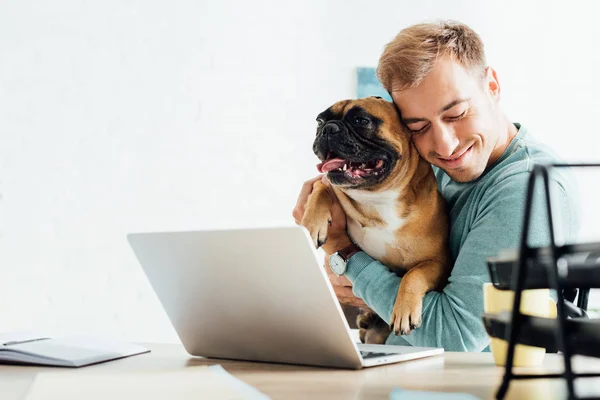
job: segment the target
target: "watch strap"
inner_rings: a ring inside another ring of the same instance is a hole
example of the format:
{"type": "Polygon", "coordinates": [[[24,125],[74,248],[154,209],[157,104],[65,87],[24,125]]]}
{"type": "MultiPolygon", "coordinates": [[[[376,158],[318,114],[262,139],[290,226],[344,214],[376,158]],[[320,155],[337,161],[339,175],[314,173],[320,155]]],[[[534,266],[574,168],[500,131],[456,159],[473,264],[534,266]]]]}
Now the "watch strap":
{"type": "Polygon", "coordinates": [[[346,263],[349,259],[351,257],[358,252],[362,251],[359,246],[354,243],[351,244],[342,249],[337,252],[346,263]]]}

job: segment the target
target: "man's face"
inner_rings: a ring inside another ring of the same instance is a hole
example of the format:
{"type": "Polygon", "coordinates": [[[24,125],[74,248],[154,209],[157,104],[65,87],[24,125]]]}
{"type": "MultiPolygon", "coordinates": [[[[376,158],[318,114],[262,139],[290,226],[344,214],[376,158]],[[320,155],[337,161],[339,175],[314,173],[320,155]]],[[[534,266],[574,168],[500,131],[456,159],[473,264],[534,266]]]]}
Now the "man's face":
{"type": "Polygon", "coordinates": [[[462,65],[446,57],[438,60],[432,70],[418,86],[397,92],[392,92],[393,99],[400,111],[403,123],[412,134],[412,139],[421,156],[430,163],[444,170],[455,182],[466,182],[477,179],[490,164],[500,157],[504,148],[498,143],[503,127],[498,106],[500,89],[494,70],[488,67],[485,79],[468,72],[462,65]]]}

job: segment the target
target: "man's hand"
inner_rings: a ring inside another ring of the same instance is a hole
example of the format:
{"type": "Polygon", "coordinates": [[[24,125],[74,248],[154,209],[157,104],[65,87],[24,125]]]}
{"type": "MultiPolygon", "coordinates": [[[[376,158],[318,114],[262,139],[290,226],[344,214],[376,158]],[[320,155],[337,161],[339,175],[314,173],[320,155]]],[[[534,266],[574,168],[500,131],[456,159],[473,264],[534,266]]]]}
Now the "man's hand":
{"type": "Polygon", "coordinates": [[[330,210],[331,216],[331,224],[328,228],[327,233],[327,240],[321,247],[328,256],[344,248],[352,243],[346,232],[346,216],[335,194],[331,188],[331,185],[326,176],[327,175],[321,175],[309,180],[304,183],[300,193],[295,207],[292,214],[296,223],[300,225],[304,215],[307,202],[309,197],[313,190],[313,185],[320,180],[326,186],[330,193],[332,201],[332,205],[330,210]]]}
{"type": "MultiPolygon", "coordinates": [[[[296,223],[300,224],[304,215],[306,205],[309,197],[312,192],[314,183],[320,180],[327,186],[330,191],[332,198],[332,206],[330,210],[332,222],[328,230],[328,238],[326,242],[322,247],[326,254],[326,259],[332,254],[344,248],[352,243],[346,232],[346,216],[332,189],[330,183],[325,175],[320,175],[305,182],[303,185],[296,204],[292,214],[296,223]]],[[[333,273],[326,262],[326,271],[332,285],[340,303],[343,304],[368,308],[362,299],[353,295],[351,282],[344,276],[339,277],[333,273]]]]}
{"type": "Polygon", "coordinates": [[[341,304],[359,307],[369,310],[371,310],[362,299],[355,296],[352,290],[352,285],[348,278],[344,276],[338,276],[333,273],[330,268],[326,264],[326,271],[333,288],[338,300],[341,304]]]}
{"type": "Polygon", "coordinates": [[[305,208],[308,200],[309,195],[312,193],[314,183],[322,179],[326,176],[322,174],[305,182],[304,183],[299,194],[296,205],[292,213],[292,215],[296,223],[296,224],[300,225],[305,212],[305,208]]]}

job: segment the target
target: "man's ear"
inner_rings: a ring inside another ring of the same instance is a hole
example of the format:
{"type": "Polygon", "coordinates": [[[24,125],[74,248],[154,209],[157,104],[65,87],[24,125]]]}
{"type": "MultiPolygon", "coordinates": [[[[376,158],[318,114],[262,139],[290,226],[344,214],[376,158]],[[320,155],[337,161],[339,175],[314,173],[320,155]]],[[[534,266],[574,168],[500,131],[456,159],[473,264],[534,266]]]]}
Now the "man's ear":
{"type": "Polygon", "coordinates": [[[496,101],[500,100],[500,85],[496,71],[492,67],[488,66],[485,71],[485,84],[491,97],[496,101]]]}

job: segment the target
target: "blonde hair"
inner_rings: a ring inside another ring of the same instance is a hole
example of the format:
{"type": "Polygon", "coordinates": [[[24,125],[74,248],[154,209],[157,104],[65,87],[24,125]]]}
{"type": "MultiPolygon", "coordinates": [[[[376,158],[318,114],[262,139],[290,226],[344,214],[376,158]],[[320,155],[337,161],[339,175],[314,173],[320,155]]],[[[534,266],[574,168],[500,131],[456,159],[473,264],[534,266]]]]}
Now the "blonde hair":
{"type": "Polygon", "coordinates": [[[449,56],[469,70],[482,78],[485,76],[486,62],[483,43],[479,35],[465,24],[453,21],[441,21],[437,22],[416,24],[404,29],[390,42],[386,45],[380,57],[377,69],[377,75],[387,92],[398,91],[417,86],[432,69],[437,59],[441,56],[449,56]]]}

